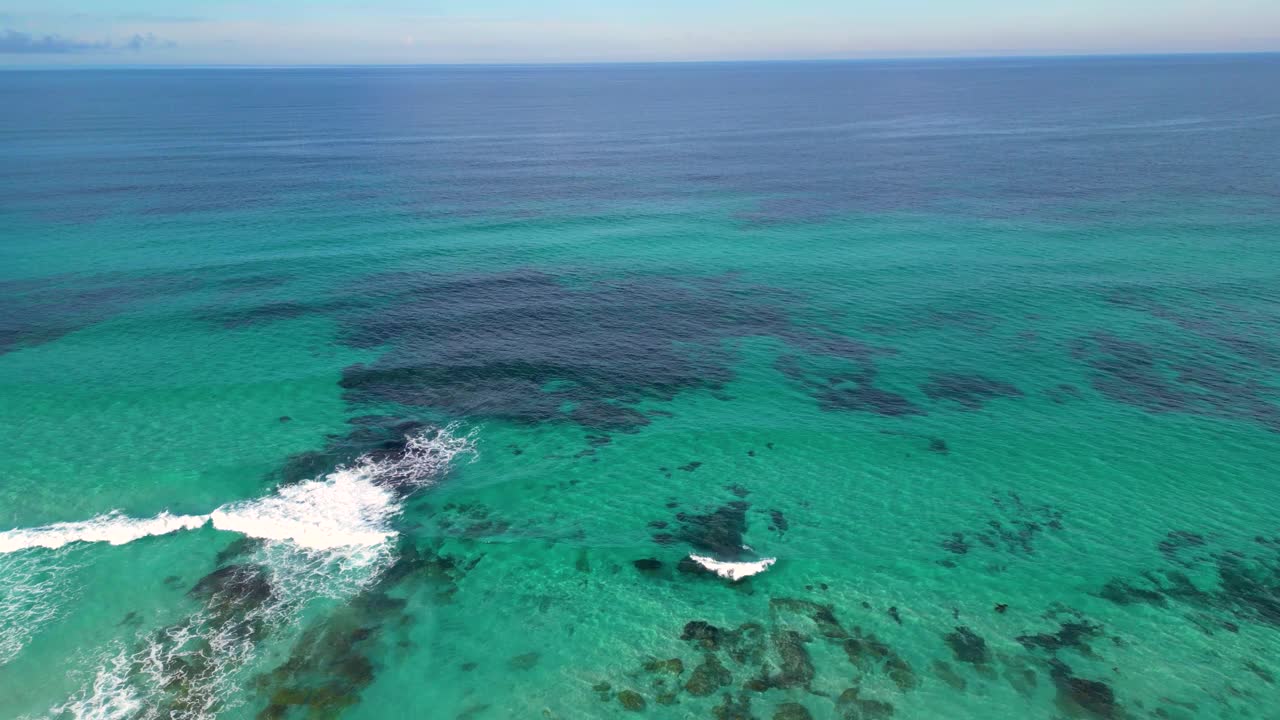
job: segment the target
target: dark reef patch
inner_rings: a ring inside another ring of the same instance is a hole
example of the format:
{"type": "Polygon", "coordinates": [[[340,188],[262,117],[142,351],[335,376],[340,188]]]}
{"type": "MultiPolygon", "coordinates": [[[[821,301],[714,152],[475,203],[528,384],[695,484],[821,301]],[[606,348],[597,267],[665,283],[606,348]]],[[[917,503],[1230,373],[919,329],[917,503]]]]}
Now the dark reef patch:
{"type": "Polygon", "coordinates": [[[633,690],[621,690],[617,696],[619,702],[626,711],[637,712],[644,710],[646,706],[646,702],[643,696],[633,690]]]}
{"type": "Polygon", "coordinates": [[[1045,392],[1048,398],[1056,404],[1064,404],[1073,400],[1081,398],[1081,394],[1078,388],[1071,384],[1065,383],[1059,383],[1045,392]]]}
{"type": "Polygon", "coordinates": [[[769,511],[770,519],[769,529],[780,534],[785,533],[789,528],[789,524],[785,516],[781,510],[773,509],[769,511]]]}
{"type": "Polygon", "coordinates": [[[263,544],[262,540],[246,536],[242,536],[233,540],[215,555],[215,564],[219,567],[227,565],[233,560],[246,555],[260,548],[263,544]]]}
{"type": "Polygon", "coordinates": [[[1050,665],[1052,678],[1057,689],[1057,706],[1071,716],[1108,719],[1124,717],[1111,687],[1099,681],[1076,677],[1070,667],[1058,660],[1051,660],[1050,665]]]}
{"type": "Polygon", "coordinates": [[[373,300],[368,307],[343,313],[343,339],[353,347],[386,349],[379,360],[346,368],[341,383],[354,402],[390,402],[434,409],[453,417],[488,417],[523,423],[574,422],[598,430],[632,431],[649,422],[649,415],[636,407],[641,402],[670,400],[681,391],[699,389],[717,393],[733,376],[734,352],[727,341],[744,337],[773,337],[805,352],[866,355],[867,349],[854,341],[796,325],[784,308],[803,306],[779,290],[743,283],[732,277],[685,279],[657,276],[574,284],[569,278],[527,269],[501,273],[445,276],[420,273],[394,273],[366,279],[362,291],[373,300]]]}
{"type": "Polygon", "coordinates": [[[1151,413],[1174,413],[1251,422],[1274,432],[1280,432],[1280,405],[1275,403],[1276,391],[1269,383],[1270,375],[1243,359],[1232,360],[1228,352],[1209,352],[1201,340],[1172,339],[1156,344],[1147,344],[1106,332],[1098,332],[1072,343],[1072,355],[1093,369],[1091,381],[1094,388],[1110,400],[1134,406],[1151,413]]]}
{"type": "Polygon", "coordinates": [[[861,697],[860,688],[854,687],[844,690],[837,700],[836,707],[839,717],[845,720],[886,720],[894,715],[894,707],[889,702],[861,697]]]}
{"type": "Polygon", "coordinates": [[[672,658],[666,660],[650,659],[643,664],[644,671],[653,674],[662,674],[679,675],[684,673],[684,664],[680,658],[672,658]]]}
{"type": "Polygon", "coordinates": [[[1086,655],[1094,655],[1088,641],[1102,635],[1103,626],[1080,619],[1061,623],[1056,632],[1020,635],[1015,640],[1028,649],[1038,649],[1053,653],[1069,648],[1086,655]]]}
{"type": "Polygon", "coordinates": [[[712,715],[717,720],[756,720],[750,711],[750,697],[744,693],[740,693],[736,699],[730,693],[724,693],[720,704],[713,708],[712,715]]]}
{"type": "Polygon", "coordinates": [[[880,673],[885,675],[904,692],[914,689],[918,684],[918,680],[910,664],[886,643],[870,632],[865,631],[858,625],[847,631],[837,618],[832,606],[796,598],[772,598],[770,602],[771,614],[778,620],[793,622],[797,616],[812,622],[812,632],[841,649],[852,665],[862,673],[880,673]]]}
{"type": "Polygon", "coordinates": [[[1189,566],[1195,561],[1185,557],[1185,552],[1194,548],[1204,547],[1206,543],[1204,536],[1190,531],[1177,530],[1169,532],[1164,540],[1159,543],[1158,549],[1163,556],[1170,561],[1185,566],[1189,566]]]}
{"type": "Polygon", "coordinates": [[[805,648],[806,640],[800,633],[792,630],[782,630],[773,633],[771,638],[774,649],[780,661],[780,672],[768,678],[768,686],[776,688],[807,687],[814,677],[815,670],[808,652],[805,648]]]}
{"type": "Polygon", "coordinates": [[[832,387],[823,388],[817,395],[821,407],[826,410],[845,410],[872,413],[889,417],[924,415],[925,411],[900,394],[875,387],[862,385],[848,386],[837,385],[832,387]]]}
{"type": "Polygon", "coordinates": [[[265,571],[261,566],[249,564],[237,564],[222,567],[203,577],[191,589],[188,594],[203,601],[208,609],[223,622],[241,616],[269,601],[273,593],[265,571]]]}
{"type": "Polygon", "coordinates": [[[1128,287],[1115,290],[1107,296],[1107,301],[1112,305],[1146,313],[1186,332],[1198,341],[1187,344],[1204,346],[1204,341],[1208,341],[1237,356],[1247,363],[1258,368],[1280,369],[1280,347],[1273,341],[1280,329],[1280,317],[1254,309],[1247,310],[1232,302],[1213,297],[1209,292],[1201,290],[1189,298],[1182,297],[1166,301],[1158,298],[1156,293],[1147,288],[1128,287]]]}
{"type": "Polygon", "coordinates": [[[270,301],[230,308],[221,307],[204,313],[201,317],[203,321],[214,323],[225,329],[238,329],[317,314],[336,313],[360,307],[361,303],[356,300],[333,300],[310,302],[288,301],[270,301]]]}
{"type": "Polygon", "coordinates": [[[315,478],[331,472],[337,467],[350,464],[364,455],[379,458],[391,457],[404,452],[409,436],[425,429],[427,425],[422,422],[391,416],[372,415],[356,417],[347,421],[353,429],[344,435],[331,434],[326,437],[325,445],[321,449],[299,453],[289,457],[274,478],[286,483],[293,483],[315,478]]]}
{"type": "Polygon", "coordinates": [[[97,275],[62,275],[43,278],[0,281],[0,355],[21,348],[41,345],[108,319],[139,303],[182,294],[202,286],[198,280],[177,274],[142,276],[130,276],[123,273],[108,273],[97,275]]]}
{"type": "Polygon", "coordinates": [[[695,667],[684,687],[692,695],[702,697],[708,696],[732,682],[732,676],[730,672],[714,654],[708,653],[703,656],[703,661],[695,667]]]}
{"type": "MultiPolygon", "coordinates": [[[[1280,628],[1280,545],[1264,538],[1253,544],[1254,552],[1215,547],[1211,540],[1200,534],[1176,530],[1160,542],[1158,548],[1172,567],[1144,572],[1136,579],[1112,578],[1099,590],[1099,596],[1119,605],[1142,604],[1164,607],[1179,604],[1199,610],[1208,610],[1226,614],[1234,620],[1280,628]]],[[[1217,622],[1216,626],[1230,629],[1236,622],[1217,622]]]]}
{"type": "Polygon", "coordinates": [[[216,686],[224,661],[225,646],[243,646],[260,641],[271,629],[267,611],[279,600],[264,567],[249,562],[220,567],[204,576],[189,589],[188,596],[199,601],[206,611],[149,633],[150,651],[159,662],[158,672],[168,680],[161,695],[149,699],[157,715],[168,717],[198,717],[217,705],[216,686]],[[210,637],[217,637],[217,644],[211,642],[210,637]]]}
{"type": "MultiPolygon", "coordinates": [[[[273,720],[299,715],[305,717],[335,717],[358,702],[360,694],[374,679],[377,668],[373,660],[389,637],[402,631],[411,618],[404,613],[408,603],[400,594],[423,591],[437,602],[448,602],[457,590],[457,584],[476,561],[465,563],[457,558],[403,544],[393,565],[374,584],[357,595],[346,605],[304,631],[283,663],[254,679],[254,687],[268,698],[268,705],[258,714],[259,720],[273,720]]],[[[529,662],[526,656],[518,656],[513,662],[529,662]]],[[[534,663],[538,654],[532,653],[534,663]]]]}
{"type": "Polygon", "coordinates": [[[808,709],[802,704],[795,702],[789,702],[779,705],[772,716],[772,720],[812,720],[812,716],[808,709]]]}
{"type": "Polygon", "coordinates": [[[956,660],[975,665],[986,665],[991,659],[991,654],[984,639],[979,636],[966,626],[959,626],[952,632],[944,636],[944,640],[951,649],[956,660]]]}
{"type": "Polygon", "coordinates": [[[746,520],[749,504],[743,501],[732,501],[707,514],[697,515],[681,512],[676,515],[676,520],[682,524],[676,536],[679,540],[687,543],[699,552],[709,554],[721,560],[735,561],[743,557],[743,538],[747,525],[746,520]]]}
{"type": "MultiPolygon", "coordinates": [[[[993,493],[990,498],[997,515],[988,519],[985,529],[953,532],[939,542],[943,550],[956,555],[965,555],[978,546],[994,550],[1002,550],[1009,553],[1031,555],[1035,552],[1035,538],[1047,531],[1059,531],[1063,529],[1063,512],[1050,505],[1027,505],[1015,491],[1003,494],[993,493]]],[[[947,567],[956,567],[955,561],[946,560],[941,563],[947,567]]]]}
{"type": "Polygon", "coordinates": [[[807,360],[795,354],[782,354],[775,359],[774,367],[778,372],[805,388],[815,399],[823,410],[867,412],[883,416],[894,417],[926,414],[924,410],[903,395],[875,386],[877,370],[873,362],[874,356],[892,352],[869,346],[857,345],[835,355],[847,367],[833,373],[829,368],[832,358],[821,356],[807,360]]]}
{"type": "Polygon", "coordinates": [[[536,666],[540,658],[540,653],[536,652],[530,652],[515,656],[508,660],[508,667],[514,670],[529,670],[536,666]]]}
{"type": "Polygon", "coordinates": [[[836,639],[846,638],[848,634],[838,621],[831,606],[807,600],[794,598],[776,597],[770,599],[770,611],[775,615],[789,614],[798,615],[811,620],[815,628],[820,635],[827,638],[836,639]]]}
{"type": "Polygon", "coordinates": [[[634,567],[642,573],[654,573],[661,570],[663,566],[662,561],[652,558],[647,558],[643,559],[638,559],[633,562],[634,567]]]}
{"type": "Polygon", "coordinates": [[[999,398],[1021,397],[1023,393],[1015,386],[977,374],[935,373],[930,378],[928,382],[921,386],[921,391],[932,400],[937,401],[947,400],[956,403],[966,410],[980,410],[984,402],[999,398]]]}
{"type": "MultiPolygon", "coordinates": [[[[655,689],[671,688],[670,679],[683,678],[677,690],[699,699],[719,694],[726,698],[712,715],[728,717],[750,717],[751,693],[805,693],[819,697],[832,698],[836,688],[815,686],[822,675],[833,676],[831,672],[821,674],[815,660],[842,651],[853,665],[856,679],[881,684],[871,674],[878,674],[890,680],[903,694],[917,689],[919,680],[908,663],[891,646],[857,626],[848,631],[838,618],[832,606],[801,598],[774,597],[769,600],[769,623],[746,622],[731,630],[701,620],[687,621],[679,636],[691,648],[694,658],[646,659],[639,671],[627,674],[633,678],[646,673],[655,689]]],[[[887,718],[894,712],[891,704],[859,695],[857,687],[845,692],[838,716],[854,718],[887,718]]],[[[809,710],[796,702],[784,702],[775,709],[774,718],[811,718],[809,710]]],[[[832,669],[834,676],[846,676],[850,669],[842,665],[832,669]]],[[[678,702],[677,693],[667,693],[661,704],[678,702]]]]}

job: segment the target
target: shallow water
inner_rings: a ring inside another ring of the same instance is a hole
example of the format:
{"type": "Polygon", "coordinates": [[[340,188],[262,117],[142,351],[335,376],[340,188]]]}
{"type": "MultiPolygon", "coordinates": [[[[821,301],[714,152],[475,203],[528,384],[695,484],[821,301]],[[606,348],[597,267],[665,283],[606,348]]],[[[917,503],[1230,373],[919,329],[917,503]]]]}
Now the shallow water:
{"type": "Polygon", "coordinates": [[[1280,59],[1264,57],[522,68],[21,72],[0,73],[0,229],[0,716],[32,718],[573,718],[637,714],[659,718],[1270,718],[1280,701],[1280,530],[1277,526],[1280,350],[1280,59]],[[736,583],[704,567],[757,571],[736,583]]]}

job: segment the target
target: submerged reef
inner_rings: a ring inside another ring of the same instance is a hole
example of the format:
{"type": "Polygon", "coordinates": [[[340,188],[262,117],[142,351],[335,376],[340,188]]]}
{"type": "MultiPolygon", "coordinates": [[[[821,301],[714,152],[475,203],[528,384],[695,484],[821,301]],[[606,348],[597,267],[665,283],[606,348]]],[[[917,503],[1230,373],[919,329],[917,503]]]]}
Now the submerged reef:
{"type": "MultiPolygon", "coordinates": [[[[345,605],[306,629],[293,647],[287,659],[270,671],[257,677],[254,682],[255,688],[267,698],[267,704],[258,714],[259,720],[333,717],[358,702],[360,694],[374,679],[378,669],[374,659],[385,644],[392,641],[413,618],[406,613],[408,597],[420,593],[437,604],[450,602],[465,574],[478,562],[479,558],[464,562],[459,558],[405,543],[398,549],[395,561],[372,585],[363,590],[345,605]]],[[[536,652],[531,656],[518,656],[512,660],[513,667],[529,667],[538,660],[536,652]]]]}
{"type": "Polygon", "coordinates": [[[32,347],[51,342],[71,333],[109,319],[137,304],[189,292],[200,281],[177,274],[134,276],[123,273],[104,273],[93,275],[62,275],[43,278],[0,281],[0,355],[25,347],[32,347]]]}
{"type": "Polygon", "coordinates": [[[339,312],[345,341],[355,347],[385,349],[376,361],[347,368],[340,382],[353,402],[390,402],[442,412],[450,417],[491,417],[522,423],[573,422],[602,431],[632,431],[650,422],[644,402],[669,400],[682,391],[700,389],[719,394],[732,377],[736,354],[726,341],[747,337],[774,337],[795,351],[863,362],[877,350],[796,319],[804,303],[777,289],[747,284],[732,276],[692,279],[652,276],[583,283],[533,269],[500,273],[465,275],[398,273],[368,278],[365,291],[376,300],[367,307],[339,312]]]}
{"type": "Polygon", "coordinates": [[[1218,627],[1231,631],[1237,622],[1248,622],[1280,630],[1280,538],[1255,537],[1250,551],[1219,547],[1203,535],[1186,531],[1173,531],[1156,547],[1166,560],[1167,566],[1143,572],[1138,578],[1112,578],[1098,592],[1099,596],[1119,605],[1147,604],[1159,607],[1181,606],[1198,611],[1212,611],[1223,618],[1217,622],[1218,627]]]}
{"type": "Polygon", "coordinates": [[[1091,383],[1096,390],[1112,401],[1134,406],[1151,413],[1175,413],[1249,422],[1275,432],[1280,432],[1280,405],[1275,402],[1276,392],[1269,383],[1270,368],[1251,368],[1248,361],[1232,361],[1227,352],[1206,352],[1203,339],[1173,339],[1158,343],[1144,342],[1101,330],[1078,340],[1071,345],[1071,354],[1092,369],[1091,383]]]}
{"type": "Polygon", "coordinates": [[[379,300],[370,309],[343,314],[344,339],[354,347],[387,348],[377,361],[347,368],[341,383],[352,401],[392,402],[435,409],[453,417],[490,417],[525,423],[569,421],[600,430],[632,431],[650,420],[636,405],[646,400],[665,400],[686,389],[719,390],[732,376],[733,354],[723,342],[736,337],[789,335],[793,333],[782,294],[726,278],[684,280],[659,276],[576,284],[562,277],[533,269],[472,275],[391,274],[368,279],[368,292],[379,300]]]}
{"type": "Polygon", "coordinates": [[[983,407],[983,403],[991,399],[1020,397],[1024,394],[1015,386],[977,374],[935,373],[930,378],[928,382],[921,386],[921,391],[932,400],[939,401],[945,400],[953,402],[966,410],[978,410],[983,407]]]}
{"type": "MultiPolygon", "coordinates": [[[[858,679],[869,681],[876,676],[884,677],[900,694],[914,691],[921,683],[908,662],[888,644],[858,626],[847,630],[837,617],[832,606],[801,598],[775,597],[770,599],[768,623],[749,621],[734,627],[720,627],[702,619],[686,622],[678,636],[689,648],[689,657],[644,661],[636,674],[650,677],[660,704],[672,704],[681,700],[721,698],[712,709],[713,717],[752,718],[752,706],[763,694],[777,691],[800,692],[820,699],[835,717],[864,718],[888,717],[894,711],[888,699],[869,696],[856,688],[824,690],[815,686],[820,674],[814,655],[818,643],[848,658],[858,679]],[[673,677],[682,679],[673,691],[667,680],[673,677]]],[[[772,717],[797,720],[815,716],[806,704],[785,701],[777,706],[772,717]]],[[[846,675],[850,667],[842,663],[836,674],[846,675]]],[[[610,687],[606,681],[596,687],[610,687]]]]}
{"type": "MultiPolygon", "coordinates": [[[[983,548],[1018,555],[1033,555],[1035,551],[1035,541],[1043,532],[1063,530],[1063,511],[1047,504],[1033,505],[1026,504],[1019,494],[1010,491],[1003,494],[993,493],[990,499],[996,515],[987,520],[985,529],[954,531],[940,541],[941,548],[953,555],[966,555],[976,548],[983,548]]],[[[947,567],[955,567],[955,561],[948,559],[939,562],[947,567]]]]}

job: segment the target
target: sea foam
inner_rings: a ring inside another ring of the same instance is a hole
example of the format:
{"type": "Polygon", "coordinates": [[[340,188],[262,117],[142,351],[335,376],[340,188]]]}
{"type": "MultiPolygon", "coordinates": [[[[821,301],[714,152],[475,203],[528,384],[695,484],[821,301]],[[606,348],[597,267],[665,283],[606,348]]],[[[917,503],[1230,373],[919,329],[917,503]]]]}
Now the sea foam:
{"type": "Polygon", "coordinates": [[[317,479],[283,486],[267,497],[223,505],[207,515],[161,515],[144,520],[114,514],[79,523],[64,523],[0,534],[0,552],[84,542],[126,543],[138,538],[212,525],[216,528],[266,540],[250,561],[266,573],[271,592],[262,603],[245,608],[243,615],[227,616],[203,609],[164,629],[140,633],[132,647],[119,643],[105,649],[81,690],[50,711],[50,717],[84,720],[156,720],[179,717],[185,720],[212,720],[238,705],[244,670],[254,661],[262,634],[294,625],[308,603],[324,596],[342,602],[376,581],[395,558],[388,541],[397,534],[389,527],[407,493],[433,483],[457,455],[474,452],[473,434],[460,435],[453,426],[408,439],[404,452],[389,456],[363,458],[317,479]],[[172,706],[171,688],[182,687],[180,707],[172,706]]]}
{"type": "Polygon", "coordinates": [[[165,512],[150,518],[131,518],[114,511],[85,521],[56,523],[41,527],[9,530],[0,534],[0,555],[35,548],[57,549],[76,542],[122,545],[142,538],[198,529],[210,523],[214,528],[270,541],[281,541],[312,550],[376,546],[395,536],[389,522],[400,510],[399,497],[432,481],[458,454],[473,451],[472,435],[457,435],[453,425],[426,435],[410,437],[402,454],[380,458],[365,457],[322,478],[280,487],[273,495],[254,500],[231,503],[202,515],[175,515],[165,512]]]}
{"type": "Polygon", "coordinates": [[[721,577],[734,581],[762,573],[776,562],[776,558],[766,558],[753,562],[731,562],[719,561],[709,557],[690,554],[690,559],[721,577]]]}

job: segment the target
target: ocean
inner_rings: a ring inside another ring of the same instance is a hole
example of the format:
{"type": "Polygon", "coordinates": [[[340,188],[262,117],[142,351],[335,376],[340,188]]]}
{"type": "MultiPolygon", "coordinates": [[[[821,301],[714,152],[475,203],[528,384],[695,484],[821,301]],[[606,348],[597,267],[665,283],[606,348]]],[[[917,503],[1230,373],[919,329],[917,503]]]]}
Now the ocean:
{"type": "Polygon", "coordinates": [[[917,720],[1277,718],[1280,696],[1280,55],[731,64],[3,71],[0,84],[0,719],[649,718],[917,720]]]}

